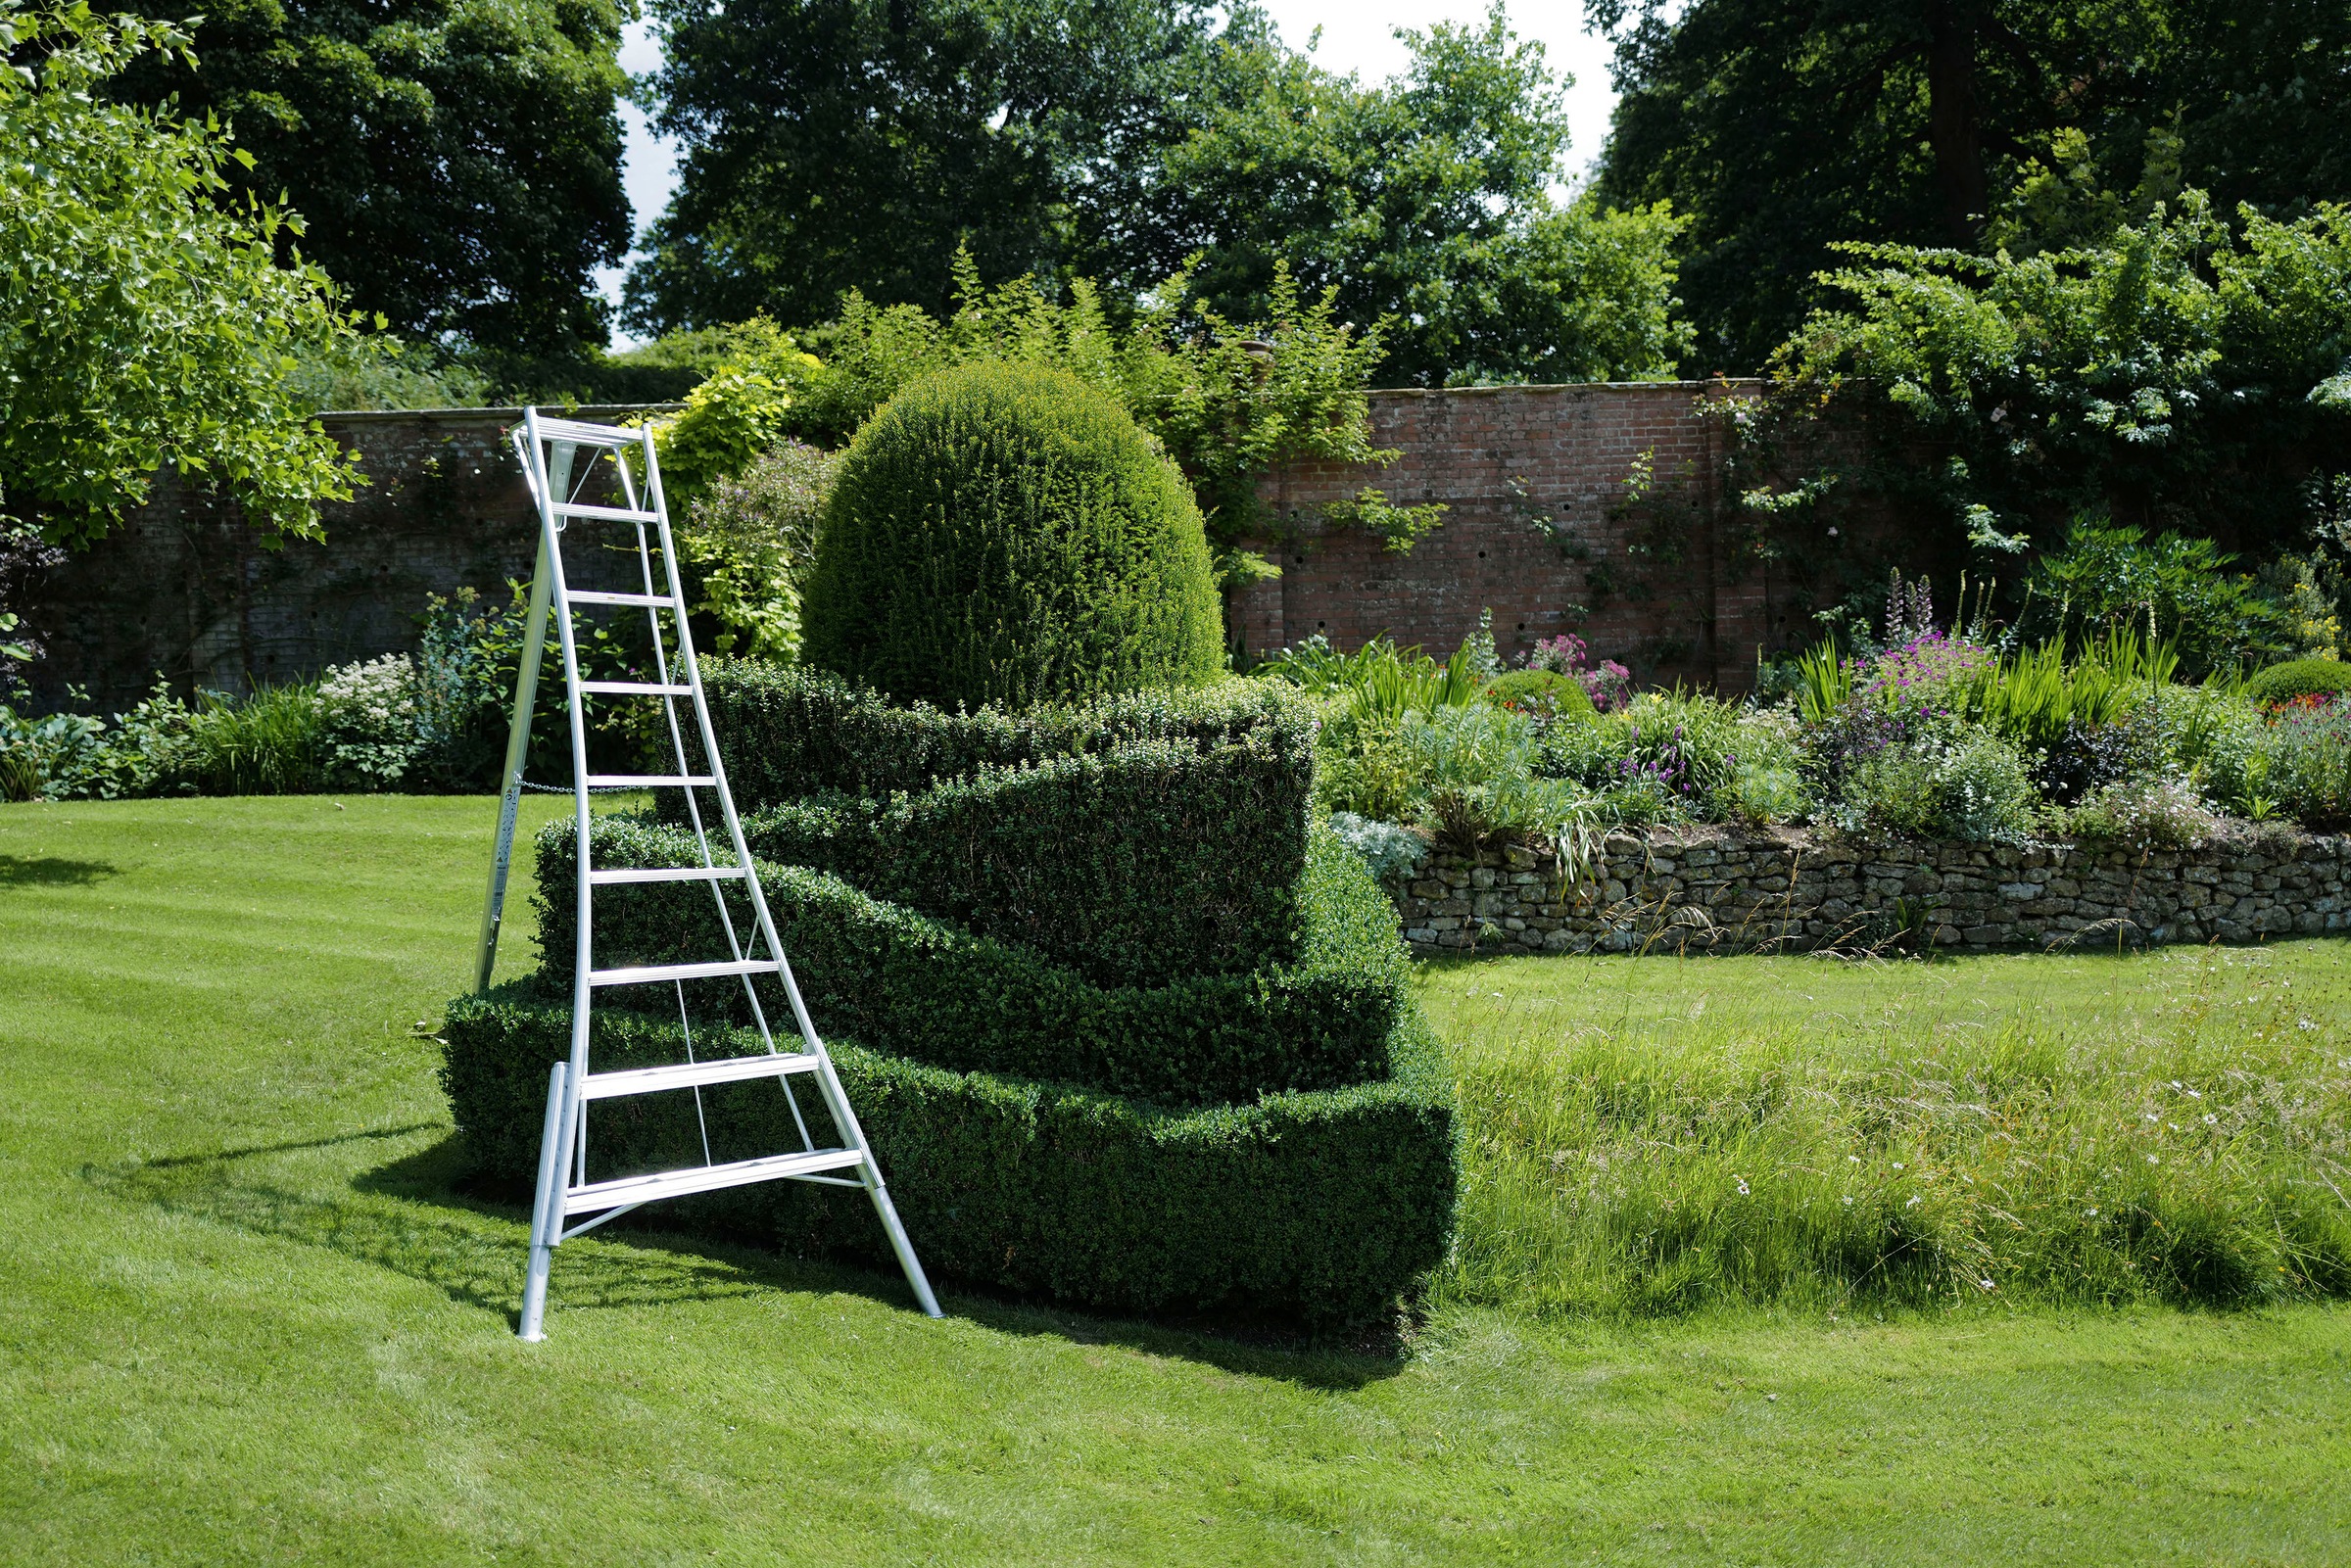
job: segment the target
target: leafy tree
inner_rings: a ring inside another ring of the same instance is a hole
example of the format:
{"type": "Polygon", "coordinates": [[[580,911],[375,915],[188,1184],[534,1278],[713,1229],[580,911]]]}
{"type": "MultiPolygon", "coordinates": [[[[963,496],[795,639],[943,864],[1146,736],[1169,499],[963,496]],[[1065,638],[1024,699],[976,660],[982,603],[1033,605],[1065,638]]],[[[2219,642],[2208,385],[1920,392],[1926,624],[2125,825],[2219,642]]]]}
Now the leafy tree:
{"type": "Polygon", "coordinates": [[[1163,151],[1121,223],[1097,222],[1098,264],[1107,286],[1136,290],[1197,256],[1196,286],[1202,298],[1234,317],[1262,313],[1278,263],[1311,293],[1330,289],[1342,319],[1386,323],[1382,380],[1417,383],[1640,378],[1667,373],[1684,345],[1674,314],[1672,243],[1681,227],[1662,204],[1621,214],[1587,201],[1554,204],[1568,144],[1560,79],[1546,67],[1542,45],[1515,39],[1498,3],[1482,24],[1400,31],[1413,56],[1400,79],[1368,89],[1269,42],[1219,49],[1188,104],[1195,124],[1163,151]]]}
{"type": "Polygon", "coordinates": [[[215,121],[189,122],[93,96],[120,68],[143,52],[187,52],[188,36],[169,24],[0,0],[0,54],[27,63],[0,71],[0,521],[29,519],[55,544],[84,545],[103,535],[124,507],[139,502],[161,463],[227,487],[255,524],[273,534],[317,535],[317,500],[349,498],[354,463],[312,422],[285,382],[301,356],[329,356],[352,332],[324,273],[310,263],[281,264],[276,252],[303,231],[298,216],[254,201],[227,206],[228,166],[241,161],[215,121]]]}
{"type": "MultiPolygon", "coordinates": [[[[766,310],[790,324],[828,320],[851,287],[878,303],[945,310],[950,258],[963,245],[990,277],[1058,271],[1071,250],[1076,207],[1096,182],[1116,187],[1142,151],[1173,132],[1168,102],[1179,63],[1218,36],[1213,5],[1197,0],[653,0],[665,36],[658,126],[683,142],[677,196],[648,236],[648,259],[630,277],[625,317],[639,331],[706,326],[766,310]]],[[[1258,12],[1236,6],[1225,32],[1251,38],[1267,27],[1258,12]]]]}
{"type": "MultiPolygon", "coordinates": [[[[1824,279],[1851,303],[1816,312],[1782,354],[1765,410],[1742,418],[1746,463],[1780,448],[1785,481],[1746,497],[1785,553],[1850,560],[1860,539],[1883,536],[1890,513],[1907,565],[1948,572],[1975,550],[1979,567],[2056,541],[2069,516],[2109,512],[2119,525],[2210,542],[2197,547],[2265,556],[2311,539],[2329,548],[2351,466],[2351,209],[2327,205],[2289,222],[2242,207],[2232,227],[2193,189],[2097,244],[2017,257],[1879,245],[1847,247],[1848,263],[1824,279]]],[[[2086,573],[2125,559],[2109,535],[2081,535],[2086,573]]],[[[2183,554],[2174,575],[2206,569],[2183,554]]]]}
{"type": "Polygon", "coordinates": [[[1105,311],[1121,321],[1168,277],[1186,270],[1191,299],[1233,322],[1269,318],[1279,272],[1311,299],[1329,292],[1338,319],[1385,327],[1382,379],[1419,382],[1629,378],[1666,374],[1686,345],[1673,299],[1675,219],[1662,204],[1625,212],[1553,200],[1567,143],[1559,81],[1495,10],[1482,25],[1406,33],[1415,63],[1399,81],[1368,89],[1282,47],[1261,13],[1240,4],[1214,32],[1191,0],[1116,0],[1050,24],[1024,0],[902,0],[888,15],[861,0],[780,0],[690,13],[665,0],[672,35],[664,123],[690,143],[681,192],[630,287],[632,320],[653,328],[704,324],[766,309],[785,320],[822,320],[851,287],[868,303],[947,314],[947,257],[965,249],[987,278],[1098,279],[1105,311]]]}
{"type": "Polygon", "coordinates": [[[450,333],[507,354],[564,353],[605,341],[607,309],[591,284],[595,268],[619,261],[631,241],[629,209],[622,189],[616,98],[628,85],[616,60],[620,28],[630,8],[619,0],[391,0],[364,6],[332,0],[208,0],[194,22],[195,59],[149,56],[119,86],[132,101],[219,117],[253,157],[225,193],[290,201],[312,223],[305,249],[366,310],[383,314],[402,332],[424,339],[450,333]]]}
{"type": "MultiPolygon", "coordinates": [[[[1753,370],[1824,296],[1815,280],[1841,240],[1983,250],[1997,214],[1998,195],[2055,171],[2155,198],[2190,184],[2210,192],[2223,212],[2248,201],[2274,216],[2291,216],[2312,200],[2351,197],[2351,127],[2334,109],[2351,90],[2351,11],[2311,0],[2248,6],[2229,0],[2166,0],[2123,7],[2094,0],[1853,0],[1828,7],[1806,0],[1591,0],[1591,20],[1616,36],[1620,105],[1597,189],[1623,206],[1669,200],[1692,220],[1681,282],[1700,331],[1698,369],[1753,370]]],[[[2048,237],[2059,243],[2094,237],[2080,228],[2048,237]]]]}

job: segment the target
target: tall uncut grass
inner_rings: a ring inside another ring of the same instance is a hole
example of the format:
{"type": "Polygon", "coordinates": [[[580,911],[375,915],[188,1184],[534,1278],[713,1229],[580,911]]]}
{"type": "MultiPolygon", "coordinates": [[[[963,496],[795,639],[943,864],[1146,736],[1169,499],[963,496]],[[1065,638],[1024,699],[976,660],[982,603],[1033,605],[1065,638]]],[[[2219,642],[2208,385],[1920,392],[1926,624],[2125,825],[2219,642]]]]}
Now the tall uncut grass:
{"type": "Polygon", "coordinates": [[[1552,1313],[1657,1313],[1722,1302],[1822,1307],[1980,1300],[2229,1305],[2351,1294],[2351,1055],[2338,943],[2305,945],[2324,961],[2289,966],[2268,952],[2197,951],[2098,960],[2029,957],[1972,963],[2050,966],[2053,974],[2000,988],[1969,983],[1968,964],[1843,966],[1801,959],[1511,961],[1432,971],[1421,988],[1456,1060],[1468,1144],[1459,1243],[1437,1286],[1440,1297],[1552,1313]]]}

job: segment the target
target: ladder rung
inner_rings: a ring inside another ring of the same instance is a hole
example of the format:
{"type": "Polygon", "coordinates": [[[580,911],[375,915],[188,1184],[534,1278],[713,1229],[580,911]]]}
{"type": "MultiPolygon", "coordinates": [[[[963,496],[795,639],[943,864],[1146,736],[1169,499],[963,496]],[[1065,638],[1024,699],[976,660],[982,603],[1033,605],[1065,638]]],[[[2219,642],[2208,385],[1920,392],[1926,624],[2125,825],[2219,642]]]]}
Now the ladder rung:
{"type": "Polygon", "coordinates": [[[712,786],[715,783],[714,776],[676,776],[600,775],[590,774],[586,781],[589,787],[637,788],[697,786],[712,786]]]}
{"type": "Polygon", "coordinates": [[[813,1054],[778,1054],[707,1060],[700,1062],[589,1074],[581,1080],[581,1098],[594,1100],[816,1070],[821,1060],[813,1054]]]}
{"type": "Polygon", "coordinates": [[[693,964],[658,965],[605,970],[591,970],[588,980],[592,986],[648,983],[679,979],[777,973],[781,967],[775,959],[749,959],[693,964]]]}
{"type": "Polygon", "coordinates": [[[860,1164],[863,1156],[855,1149],[830,1149],[609,1180],[567,1189],[562,1196],[566,1214],[715,1190],[766,1180],[852,1167],[860,1164]]]}
{"type": "Polygon", "coordinates": [[[741,866],[714,866],[696,868],[655,868],[592,870],[589,877],[593,885],[740,879],[745,874],[741,866]]]}
{"type": "Polygon", "coordinates": [[[624,682],[582,681],[579,685],[582,691],[587,693],[691,695],[694,689],[689,685],[669,685],[624,682]]]}
{"type": "Polygon", "coordinates": [[[552,509],[558,517],[613,521],[649,523],[659,521],[658,515],[650,511],[609,507],[584,503],[563,502],[552,505],[552,509]]]}
{"type": "Polygon", "coordinates": [[[541,417],[536,421],[538,437],[546,441],[615,448],[643,444],[646,435],[643,430],[555,418],[541,417]]]}
{"type": "Polygon", "coordinates": [[[676,607],[677,601],[674,596],[658,594],[574,590],[564,595],[569,603],[648,607],[676,607]]]}

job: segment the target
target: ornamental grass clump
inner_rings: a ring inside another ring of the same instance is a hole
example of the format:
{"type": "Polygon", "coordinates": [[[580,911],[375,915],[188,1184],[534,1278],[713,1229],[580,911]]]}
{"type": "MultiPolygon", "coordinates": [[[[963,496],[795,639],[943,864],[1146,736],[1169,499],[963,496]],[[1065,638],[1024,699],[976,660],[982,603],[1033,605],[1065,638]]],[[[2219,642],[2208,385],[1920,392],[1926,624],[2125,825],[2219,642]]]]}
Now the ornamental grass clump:
{"type": "Polygon", "coordinates": [[[840,466],[802,603],[803,657],[899,700],[1016,706],[1208,681],[1223,669],[1221,611],[1200,513],[1181,472],[1110,396],[1060,370],[982,361],[935,374],[902,390],[861,428],[840,466]]]}

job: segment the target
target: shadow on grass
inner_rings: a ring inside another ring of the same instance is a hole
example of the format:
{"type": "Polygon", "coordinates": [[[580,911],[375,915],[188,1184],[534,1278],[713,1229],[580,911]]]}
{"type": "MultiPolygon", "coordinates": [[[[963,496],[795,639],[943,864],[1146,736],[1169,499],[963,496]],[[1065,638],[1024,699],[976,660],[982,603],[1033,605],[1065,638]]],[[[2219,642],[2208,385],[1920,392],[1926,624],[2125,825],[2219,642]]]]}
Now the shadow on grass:
{"type": "MultiPolygon", "coordinates": [[[[445,1124],[420,1123],[322,1138],[180,1154],[130,1164],[83,1167],[84,1179],[126,1200],[246,1231],[314,1246],[422,1282],[511,1326],[519,1309],[530,1194],[518,1184],[474,1183],[460,1135],[451,1131],[424,1147],[355,1175],[340,1192],[272,1177],[265,1162],[277,1157],[418,1136],[445,1124]]],[[[910,1311],[914,1304],[902,1278],[845,1261],[789,1258],[744,1241],[667,1230],[631,1215],[557,1253],[550,1307],[556,1314],[724,1300],[774,1292],[857,1296],[910,1311]]],[[[1333,1391],[1353,1390],[1397,1374],[1406,1362],[1394,1326],[1337,1337],[1306,1335],[1294,1325],[1217,1319],[1114,1320],[967,1287],[945,1304],[951,1314],[1006,1334],[1123,1346],[1151,1354],[1206,1362],[1223,1371],[1333,1391]]]]}
{"type": "Polygon", "coordinates": [[[110,863],[52,857],[0,855],[0,888],[26,886],[73,886],[90,885],[103,879],[120,875],[119,869],[110,863]]]}

